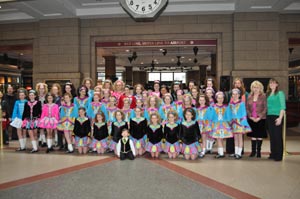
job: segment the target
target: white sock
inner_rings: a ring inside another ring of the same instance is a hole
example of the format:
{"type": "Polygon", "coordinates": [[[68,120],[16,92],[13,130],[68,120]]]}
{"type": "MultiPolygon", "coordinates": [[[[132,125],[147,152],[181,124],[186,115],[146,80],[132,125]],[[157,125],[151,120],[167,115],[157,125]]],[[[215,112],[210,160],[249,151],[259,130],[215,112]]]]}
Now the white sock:
{"type": "Polygon", "coordinates": [[[93,148],[93,151],[97,151],[97,148],[93,148]]]}
{"type": "Polygon", "coordinates": [[[37,142],[35,141],[30,141],[32,142],[32,146],[34,150],[37,150],[37,142]]]}
{"type": "Polygon", "coordinates": [[[68,149],[69,151],[73,151],[73,147],[72,144],[68,144],[68,149]]]}
{"type": "Polygon", "coordinates": [[[40,134],[39,137],[38,141],[42,141],[42,134],[40,134]]]}
{"type": "Polygon", "coordinates": [[[213,146],[214,140],[210,140],[210,142],[209,149],[212,150],[213,146]]]}
{"type": "Polygon", "coordinates": [[[206,152],[206,148],[202,148],[202,153],[205,154],[206,152]]]}
{"type": "Polygon", "coordinates": [[[23,143],[23,138],[22,138],[20,139],[19,140],[20,148],[23,149],[24,148],[23,143]]]}
{"type": "Polygon", "coordinates": [[[46,143],[46,138],[45,134],[40,135],[42,136],[42,143],[46,143]]]}
{"type": "Polygon", "coordinates": [[[242,152],[242,147],[239,147],[238,150],[238,155],[241,156],[242,152]]]}
{"type": "Polygon", "coordinates": [[[206,147],[208,151],[209,149],[209,140],[206,140],[206,147]]]}
{"type": "Polygon", "coordinates": [[[27,138],[25,138],[27,137],[23,138],[23,144],[24,148],[26,148],[27,138]]]}
{"type": "Polygon", "coordinates": [[[219,149],[218,147],[218,154],[222,156],[224,155],[224,149],[220,147],[219,149]]]}
{"type": "Polygon", "coordinates": [[[238,154],[239,148],[238,146],[235,146],[235,153],[233,154],[238,154]]]}
{"type": "Polygon", "coordinates": [[[47,139],[47,145],[49,149],[52,147],[52,139],[47,139]]]}
{"type": "Polygon", "coordinates": [[[58,141],[58,137],[57,132],[53,133],[55,134],[55,138],[54,139],[56,144],[58,141]]]}

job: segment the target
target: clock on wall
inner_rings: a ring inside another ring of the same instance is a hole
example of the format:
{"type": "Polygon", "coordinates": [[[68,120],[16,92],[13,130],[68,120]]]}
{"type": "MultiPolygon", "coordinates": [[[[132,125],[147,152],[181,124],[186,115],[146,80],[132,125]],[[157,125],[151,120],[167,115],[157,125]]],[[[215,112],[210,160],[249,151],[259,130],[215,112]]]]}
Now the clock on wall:
{"type": "Polygon", "coordinates": [[[168,0],[119,0],[120,3],[123,9],[136,21],[154,21],[163,11],[166,7],[168,3],[168,0]]]}

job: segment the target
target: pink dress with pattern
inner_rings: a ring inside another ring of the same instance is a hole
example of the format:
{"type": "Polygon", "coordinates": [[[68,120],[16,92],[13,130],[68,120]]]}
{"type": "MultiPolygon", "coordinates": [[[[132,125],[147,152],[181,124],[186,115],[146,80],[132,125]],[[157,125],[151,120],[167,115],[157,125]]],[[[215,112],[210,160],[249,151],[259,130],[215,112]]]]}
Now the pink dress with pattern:
{"type": "Polygon", "coordinates": [[[42,108],[42,113],[41,118],[39,123],[39,127],[41,128],[48,129],[56,129],[58,123],[59,117],[59,109],[58,105],[53,103],[54,104],[44,104],[42,108]]]}

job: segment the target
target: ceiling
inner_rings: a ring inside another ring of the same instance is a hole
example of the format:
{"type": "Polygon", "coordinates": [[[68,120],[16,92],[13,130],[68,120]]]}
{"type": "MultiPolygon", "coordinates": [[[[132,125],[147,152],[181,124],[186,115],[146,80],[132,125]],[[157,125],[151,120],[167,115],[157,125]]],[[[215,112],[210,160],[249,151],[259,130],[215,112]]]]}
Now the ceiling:
{"type": "Polygon", "coordinates": [[[151,69],[153,63],[156,71],[163,70],[174,70],[191,69],[193,66],[195,70],[199,70],[199,65],[210,65],[211,61],[210,55],[216,53],[216,46],[198,46],[198,51],[196,56],[193,50],[194,46],[164,46],[158,47],[131,47],[105,48],[97,47],[97,63],[98,67],[105,66],[105,59],[102,57],[109,56],[116,56],[116,65],[120,70],[125,66],[132,66],[133,70],[146,69],[152,70],[151,69]],[[138,57],[130,63],[129,57],[132,57],[134,51],[138,57]],[[163,51],[166,51],[165,55],[164,56],[163,51]],[[176,63],[180,60],[180,64],[176,63]],[[178,55],[180,57],[178,60],[178,55]],[[197,61],[196,63],[193,61],[197,61]]]}
{"type": "MultiPolygon", "coordinates": [[[[10,23],[36,21],[44,19],[63,18],[100,18],[123,17],[129,17],[121,7],[118,0],[26,0],[20,1],[4,0],[0,0],[0,23],[10,23]]],[[[230,14],[236,12],[268,12],[291,13],[300,13],[300,0],[170,0],[166,10],[161,14],[166,16],[171,15],[181,15],[204,14],[230,14]]]]}

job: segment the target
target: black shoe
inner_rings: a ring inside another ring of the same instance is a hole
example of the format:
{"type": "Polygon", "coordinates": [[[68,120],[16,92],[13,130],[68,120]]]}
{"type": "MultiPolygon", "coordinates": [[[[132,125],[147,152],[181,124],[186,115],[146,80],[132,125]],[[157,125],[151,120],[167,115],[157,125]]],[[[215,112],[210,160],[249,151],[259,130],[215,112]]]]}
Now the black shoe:
{"type": "Polygon", "coordinates": [[[282,157],[281,159],[276,159],[278,158],[274,159],[274,161],[282,161],[282,157]]]}
{"type": "Polygon", "coordinates": [[[212,150],[208,150],[207,149],[206,154],[212,154],[212,150]]]}
{"type": "Polygon", "coordinates": [[[74,151],[75,150],[71,151],[67,150],[66,153],[73,153],[74,151]]]}
{"type": "Polygon", "coordinates": [[[253,150],[249,156],[250,157],[254,157],[256,154],[253,150]]]}
{"type": "Polygon", "coordinates": [[[224,155],[219,155],[219,154],[214,157],[217,159],[224,158],[226,156],[224,155]]]}
{"type": "Polygon", "coordinates": [[[235,154],[230,154],[229,157],[235,157],[235,154]]]}
{"type": "Polygon", "coordinates": [[[241,159],[243,157],[237,154],[235,154],[235,159],[241,159]]]}
{"type": "Polygon", "coordinates": [[[50,152],[50,148],[47,148],[46,153],[49,153],[50,152]]]}
{"type": "Polygon", "coordinates": [[[42,141],[39,141],[39,146],[42,146],[42,141]]]}
{"type": "Polygon", "coordinates": [[[92,149],[91,148],[88,152],[88,153],[92,153],[97,152],[95,151],[92,149]]]}
{"type": "Polygon", "coordinates": [[[205,154],[204,153],[200,153],[199,156],[199,158],[204,158],[205,156],[205,154]]]}
{"type": "Polygon", "coordinates": [[[41,147],[47,147],[47,144],[46,143],[42,143],[41,147]]]}
{"type": "Polygon", "coordinates": [[[26,148],[21,149],[23,148],[20,148],[16,149],[17,152],[22,151],[26,151],[26,148]]]}
{"type": "Polygon", "coordinates": [[[31,153],[37,153],[39,151],[37,150],[32,149],[30,152],[31,153]]]}

